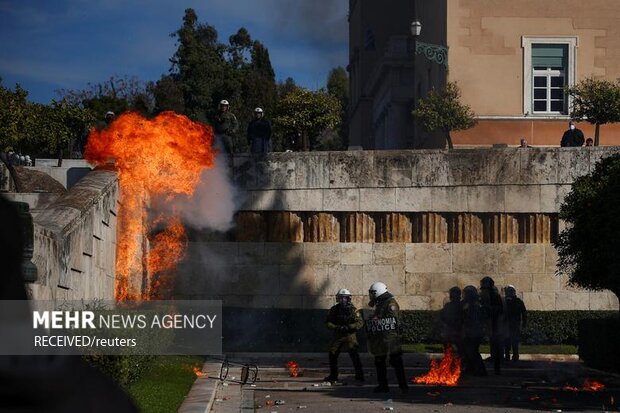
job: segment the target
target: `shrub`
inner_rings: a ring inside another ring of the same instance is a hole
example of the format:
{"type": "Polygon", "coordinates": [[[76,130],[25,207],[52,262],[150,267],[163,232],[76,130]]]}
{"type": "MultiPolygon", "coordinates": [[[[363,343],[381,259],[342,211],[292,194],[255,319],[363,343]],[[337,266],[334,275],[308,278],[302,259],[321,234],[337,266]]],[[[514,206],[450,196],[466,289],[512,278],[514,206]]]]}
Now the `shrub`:
{"type": "Polygon", "coordinates": [[[620,319],[615,318],[595,319],[583,319],[578,323],[579,345],[578,353],[581,359],[590,367],[609,371],[620,372],[620,354],[618,350],[620,347],[620,319]]]}

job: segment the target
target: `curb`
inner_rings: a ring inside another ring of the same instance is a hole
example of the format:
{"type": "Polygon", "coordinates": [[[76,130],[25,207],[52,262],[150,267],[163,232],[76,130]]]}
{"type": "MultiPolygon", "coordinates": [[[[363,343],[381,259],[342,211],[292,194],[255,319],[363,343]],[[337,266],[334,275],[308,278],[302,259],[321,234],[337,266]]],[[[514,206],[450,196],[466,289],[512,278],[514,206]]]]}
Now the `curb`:
{"type": "Polygon", "coordinates": [[[219,371],[221,367],[221,362],[205,362],[201,371],[207,372],[207,377],[198,377],[195,381],[180,407],[179,406],[178,413],[209,413],[213,404],[218,386],[219,380],[219,371]]]}

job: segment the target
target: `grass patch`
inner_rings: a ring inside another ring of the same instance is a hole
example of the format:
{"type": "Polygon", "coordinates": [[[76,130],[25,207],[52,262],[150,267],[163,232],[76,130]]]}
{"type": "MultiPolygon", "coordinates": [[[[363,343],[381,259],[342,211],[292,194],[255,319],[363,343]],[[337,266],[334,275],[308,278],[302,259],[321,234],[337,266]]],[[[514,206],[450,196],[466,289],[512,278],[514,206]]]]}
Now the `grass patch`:
{"type": "MultiPolygon", "coordinates": [[[[577,345],[520,345],[520,354],[577,354],[577,345]]],[[[403,352],[428,353],[440,353],[444,350],[441,344],[434,344],[415,343],[411,344],[403,344],[403,352]]],[[[481,353],[490,353],[489,344],[482,344],[480,348],[481,353]]]]}
{"type": "Polygon", "coordinates": [[[158,356],[151,363],[147,371],[135,382],[127,386],[126,390],[134,400],[141,412],[146,413],[166,413],[177,411],[187,393],[196,379],[196,375],[191,368],[196,367],[201,368],[205,358],[197,356],[158,356]]]}

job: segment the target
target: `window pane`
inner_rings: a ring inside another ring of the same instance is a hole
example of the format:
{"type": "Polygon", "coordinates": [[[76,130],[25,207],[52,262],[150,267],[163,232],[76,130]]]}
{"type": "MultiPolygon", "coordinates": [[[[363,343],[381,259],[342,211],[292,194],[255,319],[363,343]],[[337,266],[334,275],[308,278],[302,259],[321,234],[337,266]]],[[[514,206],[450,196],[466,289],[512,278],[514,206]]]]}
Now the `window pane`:
{"type": "Polygon", "coordinates": [[[542,100],[544,101],[534,101],[534,111],[538,111],[537,112],[541,111],[543,112],[547,110],[547,108],[546,101],[542,100]]]}
{"type": "Polygon", "coordinates": [[[534,98],[537,99],[546,99],[547,95],[547,89],[539,88],[535,88],[534,91],[534,98]]]}
{"type": "Polygon", "coordinates": [[[552,101],[551,104],[551,111],[556,112],[562,112],[564,109],[564,102],[562,101],[552,101]]]}
{"type": "Polygon", "coordinates": [[[564,77],[552,77],[551,80],[551,86],[554,87],[563,87],[564,85],[564,77]]]}
{"type": "Polygon", "coordinates": [[[564,90],[562,89],[551,89],[551,99],[558,100],[562,100],[563,102],[564,96],[564,90]]]}
{"type": "Polygon", "coordinates": [[[546,87],[547,85],[547,78],[545,77],[534,77],[534,86],[537,87],[546,87]]]}

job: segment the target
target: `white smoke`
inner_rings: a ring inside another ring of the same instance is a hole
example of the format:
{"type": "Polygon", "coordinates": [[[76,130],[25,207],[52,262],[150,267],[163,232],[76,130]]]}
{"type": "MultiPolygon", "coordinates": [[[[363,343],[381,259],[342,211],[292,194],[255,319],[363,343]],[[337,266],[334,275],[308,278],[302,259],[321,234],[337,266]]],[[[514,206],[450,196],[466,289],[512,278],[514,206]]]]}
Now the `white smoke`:
{"type": "Polygon", "coordinates": [[[240,204],[240,195],[231,178],[231,172],[227,155],[219,149],[213,168],[204,170],[201,175],[200,181],[195,190],[193,196],[178,204],[184,223],[196,229],[209,229],[223,232],[231,229],[234,224],[234,214],[240,204]]]}

